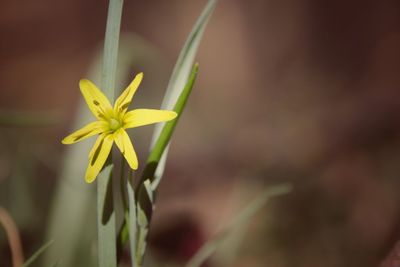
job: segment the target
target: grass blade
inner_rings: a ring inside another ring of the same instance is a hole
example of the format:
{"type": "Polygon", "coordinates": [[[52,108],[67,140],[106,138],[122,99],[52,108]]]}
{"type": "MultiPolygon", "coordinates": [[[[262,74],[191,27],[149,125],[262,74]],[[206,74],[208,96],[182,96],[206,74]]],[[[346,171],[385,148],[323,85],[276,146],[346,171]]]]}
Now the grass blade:
{"type": "MultiPolygon", "coordinates": [[[[188,82],[181,94],[173,110],[179,115],[175,120],[166,123],[154,148],[150,154],[145,168],[136,192],[137,200],[137,210],[138,214],[135,215],[139,217],[139,211],[144,213],[140,215],[145,215],[147,221],[150,222],[153,204],[153,194],[160,180],[155,180],[155,171],[164,151],[165,150],[186,104],[195,82],[198,71],[198,64],[194,64],[193,68],[188,82]]],[[[127,232],[128,225],[126,219],[120,233],[120,239],[122,247],[127,239],[127,232]]],[[[147,224],[143,223],[138,226],[139,235],[143,235],[146,231],[147,224]]],[[[128,194],[130,190],[132,190],[128,184],[128,194]]],[[[136,247],[144,245],[137,243],[136,247]]],[[[129,203],[130,207],[133,204],[129,203]]],[[[129,239],[132,239],[131,235],[129,239]]],[[[130,230],[131,225],[129,225],[130,230]]]]}
{"type": "Polygon", "coordinates": [[[101,186],[98,186],[97,209],[98,217],[97,215],[98,235],[98,263],[100,267],[109,267],[116,266],[116,247],[115,214],[113,205],[112,178],[111,180],[113,164],[108,164],[99,175],[97,179],[101,184],[101,186]]]}
{"type": "Polygon", "coordinates": [[[120,30],[121,20],[123,5],[124,0],[110,0],[109,5],[106,28],[104,47],[103,56],[103,63],[101,81],[101,86],[102,90],[112,104],[114,102],[115,90],[115,83],[117,66],[118,52],[120,30]]]}
{"type": "MultiPolygon", "coordinates": [[[[51,210],[48,224],[46,228],[46,240],[53,239],[54,243],[46,252],[43,258],[42,266],[50,266],[58,259],[63,258],[59,265],[61,267],[75,266],[78,258],[80,263],[89,265],[91,261],[90,257],[79,258],[76,252],[87,250],[91,243],[90,241],[95,233],[95,229],[82,229],[81,225],[90,224],[95,224],[95,196],[91,186],[86,185],[83,178],[85,170],[87,166],[87,153],[91,147],[92,142],[82,142],[81,145],[68,147],[64,156],[59,179],[58,184],[51,202],[51,210]]],[[[80,103],[79,113],[74,128],[84,125],[91,117],[85,103],[80,103]]]]}
{"type": "MultiPolygon", "coordinates": [[[[113,267],[117,266],[116,237],[116,227],[113,196],[112,195],[112,165],[107,165],[97,179],[97,197],[98,251],[98,260],[99,267],[113,267]]],[[[123,4],[123,0],[109,0],[109,6],[107,20],[104,46],[103,63],[101,81],[101,87],[111,103],[114,102],[115,88],[115,83],[117,64],[120,29],[123,4]]],[[[112,164],[112,158],[110,154],[108,162],[112,164]]]]}
{"type": "Polygon", "coordinates": [[[148,179],[151,181],[151,186],[153,191],[155,190],[160,181],[161,176],[155,176],[155,172],[164,152],[166,149],[175,128],[181,116],[189,97],[194,85],[197,76],[198,70],[198,64],[196,63],[193,67],[188,81],[177,100],[175,105],[173,109],[178,115],[176,119],[172,121],[165,123],[163,128],[147,160],[146,167],[143,173],[141,180],[143,182],[148,179]]]}
{"type": "MultiPolygon", "coordinates": [[[[152,139],[151,151],[143,174],[136,190],[137,202],[137,219],[138,223],[137,228],[136,258],[133,264],[141,264],[147,235],[147,228],[151,218],[153,206],[152,196],[158,185],[162,176],[166,159],[169,141],[179,117],[171,122],[157,124],[152,139]]],[[[180,117],[194,84],[198,69],[197,63],[192,69],[195,56],[203,33],[210,16],[216,4],[217,0],[209,0],[207,4],[192,30],[180,54],[175,66],[162,103],[161,109],[174,109],[180,117]]],[[[123,247],[126,236],[127,221],[125,220],[124,224],[120,232],[121,247],[123,247]]]]}
{"type": "Polygon", "coordinates": [[[210,257],[216,250],[221,242],[225,240],[229,235],[231,233],[248,222],[250,218],[266,204],[270,198],[288,193],[292,190],[292,186],[289,184],[281,184],[267,189],[262,193],[245,208],[232,222],[226,229],[216,235],[216,237],[204,244],[198,251],[189,261],[184,267],[200,267],[202,263],[210,257]]]}
{"type": "MultiPolygon", "coordinates": [[[[172,109],[181,92],[188,80],[200,42],[204,31],[208,21],[214,9],[217,2],[216,0],[209,0],[196,22],[191,31],[180,53],[174,68],[168,85],[166,91],[161,107],[164,109],[172,109]]],[[[161,132],[162,127],[158,127],[159,131],[155,131],[154,139],[157,139],[157,135],[161,132]]]]}
{"type": "Polygon", "coordinates": [[[137,219],[138,225],[137,238],[137,242],[136,246],[134,267],[139,267],[143,266],[143,260],[146,248],[146,243],[149,226],[149,221],[147,218],[146,212],[142,208],[140,204],[141,203],[137,203],[137,209],[138,215],[137,219]]]}
{"type": "Polygon", "coordinates": [[[136,203],[134,191],[130,183],[128,181],[128,197],[129,213],[127,221],[128,221],[129,229],[130,250],[132,264],[136,262],[137,239],[137,226],[136,203]]]}
{"type": "Polygon", "coordinates": [[[50,241],[46,243],[37,250],[22,266],[23,267],[27,267],[31,265],[42,253],[46,251],[46,249],[50,247],[52,245],[53,241],[52,239],[51,241],[50,241]]]}
{"type": "MultiPolygon", "coordinates": [[[[184,87],[188,80],[200,42],[208,21],[215,7],[217,0],[209,0],[192,29],[181,51],[171,76],[161,107],[161,109],[172,109],[174,106],[184,87]]],[[[161,179],[165,166],[166,159],[168,151],[168,147],[167,146],[155,172],[156,180],[161,179]]],[[[158,123],[155,127],[154,133],[153,133],[151,149],[152,150],[158,139],[164,126],[164,123],[158,123]]]]}
{"type": "MultiPolygon", "coordinates": [[[[188,81],[176,102],[176,103],[173,109],[178,115],[176,119],[165,124],[148,158],[147,163],[142,176],[138,187],[137,220],[138,224],[135,233],[137,236],[130,235],[131,243],[133,238],[135,240],[136,252],[134,257],[135,261],[133,259],[134,266],[142,266],[146,245],[149,224],[151,220],[154,203],[154,199],[153,192],[155,192],[160,181],[161,176],[156,177],[155,172],[164,152],[167,147],[174,130],[182,114],[194,85],[198,71],[198,64],[196,63],[193,67],[188,81]]],[[[131,248],[132,253],[135,251],[131,248]]]]}

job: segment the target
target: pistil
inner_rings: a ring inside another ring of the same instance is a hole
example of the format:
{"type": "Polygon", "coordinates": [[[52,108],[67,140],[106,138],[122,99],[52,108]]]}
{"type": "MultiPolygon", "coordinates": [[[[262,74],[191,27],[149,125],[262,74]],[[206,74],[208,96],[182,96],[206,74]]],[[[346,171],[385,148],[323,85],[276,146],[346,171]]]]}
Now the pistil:
{"type": "Polygon", "coordinates": [[[109,125],[110,129],[114,131],[120,128],[121,127],[121,123],[117,120],[113,118],[112,117],[109,121],[109,125]]]}

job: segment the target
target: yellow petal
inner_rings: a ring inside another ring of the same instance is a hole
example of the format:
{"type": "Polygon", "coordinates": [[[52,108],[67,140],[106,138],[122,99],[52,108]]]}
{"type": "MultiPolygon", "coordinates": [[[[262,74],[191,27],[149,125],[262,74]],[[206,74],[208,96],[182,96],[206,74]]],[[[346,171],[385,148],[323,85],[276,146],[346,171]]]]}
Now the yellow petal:
{"type": "Polygon", "coordinates": [[[143,73],[138,73],[133,80],[120,96],[118,98],[115,103],[114,107],[114,111],[118,114],[119,113],[124,113],[127,111],[128,107],[130,104],[133,96],[141,82],[143,78],[143,73]]]}
{"type": "Polygon", "coordinates": [[[97,121],[88,124],[82,128],[74,132],[63,139],[62,142],[64,144],[72,144],[76,142],[78,142],[86,138],[100,133],[104,131],[106,126],[105,122],[97,121]]]}
{"type": "Polygon", "coordinates": [[[110,112],[112,112],[112,107],[109,101],[105,95],[97,88],[97,86],[90,81],[85,79],[81,79],[79,83],[80,89],[90,110],[98,119],[102,119],[106,120],[109,116],[110,112]]]}
{"type": "Polygon", "coordinates": [[[114,135],[114,139],[119,149],[124,156],[128,163],[131,168],[135,170],[138,168],[138,159],[130,139],[128,135],[124,129],[121,128],[115,132],[114,135]]]}
{"type": "Polygon", "coordinates": [[[89,153],[88,158],[91,159],[96,150],[100,143],[108,133],[103,133],[99,135],[94,144],[92,148],[89,153]]]}
{"type": "Polygon", "coordinates": [[[98,143],[97,140],[94,147],[93,146],[94,151],[90,157],[88,167],[86,171],[85,179],[87,183],[90,183],[94,181],[101,170],[103,166],[107,159],[112,147],[113,141],[113,137],[112,133],[107,135],[101,135],[101,139],[98,143]]]}
{"type": "Polygon", "coordinates": [[[167,121],[174,119],[177,115],[176,112],[172,111],[165,110],[145,109],[137,109],[127,113],[124,117],[124,128],[130,128],[142,126],[155,123],[167,121]]]}

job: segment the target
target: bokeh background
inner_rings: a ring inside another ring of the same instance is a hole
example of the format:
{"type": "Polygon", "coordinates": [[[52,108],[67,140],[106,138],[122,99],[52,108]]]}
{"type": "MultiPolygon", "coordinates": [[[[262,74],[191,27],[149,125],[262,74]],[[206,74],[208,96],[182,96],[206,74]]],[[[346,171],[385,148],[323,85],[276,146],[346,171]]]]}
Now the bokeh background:
{"type": "MultiPolygon", "coordinates": [[[[292,182],[294,187],[293,193],[273,200],[253,218],[249,226],[219,250],[206,266],[342,267],[397,266],[386,257],[396,257],[395,245],[400,236],[400,4],[397,0],[300,1],[292,0],[220,0],[205,32],[197,57],[200,67],[198,81],[174,136],[166,171],[161,187],[150,240],[150,262],[162,262],[164,266],[177,266],[187,260],[202,243],[211,238],[262,189],[279,182],[292,182]]],[[[77,126],[81,99],[78,86],[79,79],[88,76],[96,61],[103,42],[108,1],[48,0],[28,2],[1,0],[0,9],[0,205],[8,211],[16,222],[22,238],[25,256],[30,255],[46,240],[57,194],[62,186],[78,193],[86,189],[92,197],[96,186],[84,184],[82,176],[73,177],[74,183],[63,183],[60,176],[69,148],[61,145],[60,140],[77,126]]],[[[132,1],[125,2],[122,30],[132,48],[133,60],[129,64],[130,76],[122,78],[125,85],[138,71],[144,71],[145,77],[134,107],[159,107],[174,64],[185,39],[205,4],[202,0],[132,1]]],[[[142,161],[146,158],[152,127],[147,127],[133,132],[133,141],[142,161]]],[[[0,266],[10,266],[11,261],[5,233],[0,229],[0,266]]],[[[89,212],[79,229],[95,229],[95,211],[89,212]]],[[[78,255],[87,255],[94,248],[86,246],[78,255]]],[[[58,228],[69,227],[67,218],[58,228]]],[[[71,200],[65,206],[81,205],[71,200]]],[[[82,167],[87,163],[85,154],[82,158],[82,167]]],[[[95,140],[83,141],[89,146],[95,140]]],[[[75,266],[81,266],[77,255],[75,266]]],[[[91,120],[88,116],[80,125],[91,120]]]]}

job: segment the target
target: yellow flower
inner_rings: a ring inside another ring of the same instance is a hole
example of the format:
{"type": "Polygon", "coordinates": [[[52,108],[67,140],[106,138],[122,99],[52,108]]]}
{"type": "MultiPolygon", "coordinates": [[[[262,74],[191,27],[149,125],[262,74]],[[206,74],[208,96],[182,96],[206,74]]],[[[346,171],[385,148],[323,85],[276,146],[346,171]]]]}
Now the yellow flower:
{"type": "Polygon", "coordinates": [[[90,183],[93,182],[101,170],[111,150],[114,141],[132,169],[138,169],[138,160],[135,151],[128,135],[125,129],[132,128],[155,123],[167,121],[174,119],[177,115],[174,111],[147,109],[138,109],[127,112],[128,106],[130,105],[132,98],[140,83],[143,77],[143,73],[139,73],[131,83],[118,98],[115,103],[113,108],[108,99],[91,81],[84,79],[80,80],[79,85],[81,91],[89,108],[97,119],[97,121],[90,123],[82,128],[66,137],[62,141],[63,144],[72,144],[94,135],[99,135],[94,145],[89,154],[89,162],[85,177],[86,182],[90,183]]]}

